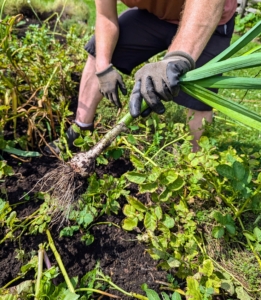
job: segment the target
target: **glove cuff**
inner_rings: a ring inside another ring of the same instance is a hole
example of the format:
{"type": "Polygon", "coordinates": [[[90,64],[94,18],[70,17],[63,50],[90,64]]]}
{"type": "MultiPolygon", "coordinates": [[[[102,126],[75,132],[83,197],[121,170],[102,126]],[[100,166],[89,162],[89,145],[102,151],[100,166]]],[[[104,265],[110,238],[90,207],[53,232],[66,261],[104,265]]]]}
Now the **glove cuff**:
{"type": "Polygon", "coordinates": [[[178,56],[186,59],[190,64],[190,70],[196,69],[195,68],[195,62],[191,56],[187,53],[182,51],[172,51],[174,52],[170,52],[165,55],[163,59],[168,59],[172,57],[176,57],[178,56]]]}
{"type": "Polygon", "coordinates": [[[113,69],[113,65],[112,64],[108,64],[110,65],[105,69],[99,72],[94,73],[99,77],[100,76],[102,76],[112,71],[113,69]]]}

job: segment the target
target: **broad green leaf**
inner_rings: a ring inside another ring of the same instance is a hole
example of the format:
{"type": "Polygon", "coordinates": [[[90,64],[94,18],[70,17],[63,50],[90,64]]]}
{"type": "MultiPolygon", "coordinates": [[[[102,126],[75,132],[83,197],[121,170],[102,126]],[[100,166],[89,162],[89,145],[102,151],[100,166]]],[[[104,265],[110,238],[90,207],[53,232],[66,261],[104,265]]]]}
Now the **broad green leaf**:
{"type": "Polygon", "coordinates": [[[161,293],[163,300],[170,300],[170,297],[164,292],[161,293]]]}
{"type": "Polygon", "coordinates": [[[226,280],[222,279],[221,282],[221,288],[229,293],[229,295],[233,295],[235,292],[235,290],[233,282],[230,280],[226,280]]]}
{"type": "Polygon", "coordinates": [[[210,149],[212,147],[210,143],[209,138],[205,136],[202,136],[199,141],[198,143],[200,147],[204,148],[205,149],[210,149]]]}
{"type": "Polygon", "coordinates": [[[64,300],[75,300],[79,299],[80,295],[75,294],[68,290],[64,290],[62,294],[59,294],[59,299],[64,300]]]}
{"type": "Polygon", "coordinates": [[[82,226],[86,227],[91,223],[93,222],[94,218],[92,214],[90,213],[86,213],[86,211],[81,211],[79,215],[78,222],[78,223],[84,225],[82,226]]]}
{"type": "Polygon", "coordinates": [[[153,231],[156,229],[157,225],[157,218],[155,214],[147,212],[145,215],[144,222],[144,224],[145,228],[150,230],[153,231]]]}
{"type": "Polygon", "coordinates": [[[32,257],[30,261],[25,265],[24,264],[21,268],[21,272],[23,273],[27,273],[26,272],[33,268],[37,268],[36,267],[38,263],[38,258],[39,257],[36,256],[32,257]]]}
{"type": "Polygon", "coordinates": [[[236,77],[220,76],[213,76],[213,77],[201,79],[199,80],[193,81],[193,83],[205,88],[209,88],[228,89],[260,89],[261,83],[261,78],[236,77]]]}
{"type": "Polygon", "coordinates": [[[113,149],[109,151],[108,150],[109,156],[110,156],[114,159],[116,160],[120,158],[123,154],[124,153],[124,149],[118,148],[117,149],[113,149]]]}
{"type": "Polygon", "coordinates": [[[169,255],[168,253],[155,248],[152,248],[151,250],[154,254],[155,255],[157,256],[157,259],[167,260],[169,256],[169,255]]]}
{"type": "Polygon", "coordinates": [[[226,229],[231,235],[235,235],[236,231],[235,225],[233,224],[225,224],[226,229]]]}
{"type": "Polygon", "coordinates": [[[136,145],[137,143],[136,139],[135,138],[132,134],[129,134],[127,137],[128,142],[133,145],[136,145]]]}
{"type": "Polygon", "coordinates": [[[125,206],[124,204],[123,213],[126,217],[132,218],[136,216],[136,211],[135,207],[131,206],[133,205],[126,204],[125,206]]]}
{"type": "Polygon", "coordinates": [[[197,85],[189,83],[186,83],[186,86],[182,84],[181,87],[184,92],[192,96],[202,102],[209,105],[228,116],[228,117],[236,120],[250,127],[260,130],[261,128],[261,116],[254,112],[249,110],[245,107],[237,103],[230,100],[224,98],[219,95],[197,85]]]}
{"type": "Polygon", "coordinates": [[[197,280],[190,276],[188,276],[186,280],[187,282],[187,295],[191,297],[191,299],[196,300],[202,300],[202,299],[199,287],[199,282],[198,284],[197,280]]]}
{"type": "Polygon", "coordinates": [[[214,219],[218,222],[223,225],[225,225],[226,221],[225,223],[225,219],[223,215],[218,211],[213,211],[215,212],[211,212],[213,213],[211,214],[214,219]]]}
{"type": "Polygon", "coordinates": [[[194,167],[198,166],[200,163],[200,159],[197,157],[195,157],[191,162],[191,166],[194,167]]]}
{"type": "Polygon", "coordinates": [[[199,267],[199,272],[208,277],[209,277],[213,274],[214,268],[212,261],[209,259],[207,259],[203,261],[203,266],[201,267],[199,267]]]}
{"type": "Polygon", "coordinates": [[[172,257],[168,259],[167,262],[170,268],[178,268],[181,264],[181,262],[173,257],[172,257]]]}
{"type": "Polygon", "coordinates": [[[163,216],[162,210],[160,206],[157,206],[154,210],[154,212],[158,220],[161,220],[162,218],[162,214],[163,216]]]}
{"type": "Polygon", "coordinates": [[[256,243],[254,247],[255,251],[260,252],[261,252],[261,244],[257,243],[256,243]]]}
{"type": "Polygon", "coordinates": [[[238,286],[237,288],[236,286],[236,294],[238,299],[241,300],[252,300],[253,298],[249,296],[245,290],[244,290],[242,286],[238,286]]]}
{"type": "Polygon", "coordinates": [[[254,235],[259,243],[260,241],[261,243],[261,230],[257,227],[255,227],[253,231],[254,235]]]}
{"type": "Polygon", "coordinates": [[[245,186],[245,185],[244,183],[240,181],[241,182],[235,181],[233,181],[232,184],[232,186],[235,191],[239,191],[239,192],[244,190],[245,186]]]}
{"type": "Polygon", "coordinates": [[[94,242],[94,238],[95,239],[93,235],[89,233],[86,234],[81,237],[81,241],[82,241],[84,242],[86,246],[90,245],[94,242]]]}
{"type": "Polygon", "coordinates": [[[246,231],[244,231],[243,234],[245,237],[251,241],[255,241],[254,242],[257,240],[255,236],[251,233],[246,231]]]}
{"type": "Polygon", "coordinates": [[[261,172],[259,172],[257,179],[258,183],[261,183],[261,172]]]}
{"type": "Polygon", "coordinates": [[[171,191],[177,191],[181,189],[185,184],[185,182],[182,178],[182,177],[179,176],[174,182],[168,185],[168,189],[171,191]]]}
{"type": "Polygon", "coordinates": [[[166,227],[170,229],[173,228],[175,224],[175,220],[167,214],[164,214],[164,216],[162,222],[166,227]]]}
{"type": "Polygon", "coordinates": [[[145,291],[147,296],[149,300],[161,300],[159,296],[155,291],[150,289],[146,289],[145,291]]]}
{"type": "Polygon", "coordinates": [[[138,222],[138,218],[134,217],[135,218],[126,218],[123,220],[122,227],[125,230],[130,231],[134,229],[136,226],[137,228],[138,222]]]}
{"type": "Polygon", "coordinates": [[[216,167],[217,172],[220,174],[220,175],[229,179],[232,180],[234,179],[234,173],[232,167],[228,166],[230,165],[222,164],[221,164],[216,167]]]}
{"type": "Polygon", "coordinates": [[[84,146],[85,143],[83,138],[81,136],[79,137],[78,138],[74,140],[73,144],[78,147],[80,147],[84,146]]]}
{"type": "Polygon", "coordinates": [[[162,223],[160,221],[157,228],[157,229],[163,233],[164,238],[168,240],[169,238],[170,240],[170,229],[162,223]]]}
{"type": "Polygon", "coordinates": [[[148,181],[151,182],[155,182],[161,174],[162,170],[162,169],[157,167],[153,167],[153,168],[150,174],[148,174],[148,181]]]}
{"type": "Polygon", "coordinates": [[[71,226],[67,227],[64,227],[60,232],[60,237],[65,236],[73,236],[74,232],[78,231],[80,227],[78,226],[71,226]]]}
{"type": "Polygon", "coordinates": [[[240,181],[244,179],[245,175],[245,169],[244,165],[237,161],[235,161],[232,166],[234,174],[237,180],[240,181]]]}
{"type": "Polygon", "coordinates": [[[129,172],[125,174],[126,178],[130,181],[137,184],[141,184],[146,180],[147,176],[146,174],[142,174],[137,172],[131,171],[133,172],[129,172]]]}
{"type": "Polygon", "coordinates": [[[161,202],[165,202],[169,200],[169,199],[172,195],[172,191],[169,190],[168,187],[159,195],[159,199],[161,202]]]}
{"type": "Polygon", "coordinates": [[[174,182],[176,179],[177,181],[178,175],[174,170],[169,170],[164,172],[163,172],[160,177],[159,180],[162,185],[167,185],[174,182]]]}
{"type": "Polygon", "coordinates": [[[219,238],[223,237],[224,235],[224,227],[222,226],[215,226],[212,231],[212,235],[213,237],[218,239],[219,238]]]}
{"type": "Polygon", "coordinates": [[[150,193],[155,192],[158,188],[158,183],[156,182],[152,183],[141,184],[139,187],[139,189],[140,193],[144,193],[148,192],[150,193]]]}
{"type": "Polygon", "coordinates": [[[224,61],[216,62],[217,63],[205,64],[205,65],[201,67],[188,72],[179,79],[183,86],[183,84],[187,84],[189,82],[197,80],[211,77],[219,74],[228,72],[234,70],[244,69],[245,68],[261,66],[261,53],[256,53],[258,54],[252,54],[247,56],[243,56],[231,58],[224,61]]]}
{"type": "Polygon", "coordinates": [[[174,294],[172,296],[171,300],[182,300],[182,299],[179,293],[178,292],[174,292],[174,294]]]}
{"type": "Polygon", "coordinates": [[[5,152],[6,152],[17,155],[17,156],[28,157],[39,157],[40,155],[40,153],[39,152],[31,151],[26,151],[14,148],[7,145],[4,149],[1,149],[5,152]]]}
{"type": "Polygon", "coordinates": [[[33,292],[33,284],[32,280],[28,280],[21,282],[21,283],[14,287],[13,288],[18,295],[22,295],[24,293],[28,293],[28,294],[33,292]]]}
{"type": "Polygon", "coordinates": [[[144,163],[136,156],[132,154],[130,154],[130,160],[134,166],[137,170],[143,170],[144,168],[144,163]]]}
{"type": "Polygon", "coordinates": [[[223,218],[223,223],[224,221],[223,225],[231,224],[231,225],[235,226],[235,223],[231,215],[230,214],[226,214],[223,218]]]}
{"type": "Polygon", "coordinates": [[[146,206],[137,199],[136,198],[131,196],[127,196],[127,198],[126,196],[127,200],[130,204],[132,206],[137,210],[141,212],[143,212],[147,211],[147,210],[146,206]]]}

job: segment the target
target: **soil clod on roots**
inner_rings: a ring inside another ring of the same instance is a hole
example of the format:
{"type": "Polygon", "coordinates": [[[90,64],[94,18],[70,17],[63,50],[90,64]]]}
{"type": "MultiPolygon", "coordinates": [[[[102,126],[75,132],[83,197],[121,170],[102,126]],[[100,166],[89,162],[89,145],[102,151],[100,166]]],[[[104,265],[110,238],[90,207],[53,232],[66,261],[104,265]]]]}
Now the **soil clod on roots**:
{"type": "Polygon", "coordinates": [[[49,172],[42,177],[35,185],[34,190],[41,192],[45,192],[50,194],[50,201],[52,220],[51,224],[59,223],[61,224],[67,219],[72,206],[76,201],[77,197],[80,193],[81,187],[83,185],[82,176],[73,169],[70,165],[64,163],[59,166],[55,169],[49,172]]]}

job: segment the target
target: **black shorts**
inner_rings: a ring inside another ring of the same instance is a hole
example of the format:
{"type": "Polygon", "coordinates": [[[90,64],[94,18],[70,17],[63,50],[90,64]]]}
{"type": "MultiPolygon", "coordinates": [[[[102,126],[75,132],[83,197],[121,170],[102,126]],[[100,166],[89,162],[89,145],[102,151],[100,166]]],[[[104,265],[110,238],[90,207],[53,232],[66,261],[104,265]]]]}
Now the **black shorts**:
{"type": "MultiPolygon", "coordinates": [[[[178,25],[167,22],[159,19],[154,15],[145,10],[135,9],[128,9],[119,16],[119,24],[120,32],[118,41],[112,57],[112,64],[120,71],[125,74],[130,74],[134,68],[143,63],[153,56],[163,51],[168,49],[177,31],[178,25]]],[[[218,26],[209,41],[201,55],[197,61],[195,66],[199,67],[205,64],[224,50],[230,45],[230,41],[234,30],[234,16],[227,24],[218,26]]],[[[178,104],[199,111],[209,111],[213,108],[205,104],[181,91],[180,91],[179,95],[173,99],[178,104]]],[[[93,36],[85,47],[86,51],[93,56],[95,56],[95,36],[93,36]]],[[[212,91],[217,92],[217,89],[211,89],[212,91]]]]}

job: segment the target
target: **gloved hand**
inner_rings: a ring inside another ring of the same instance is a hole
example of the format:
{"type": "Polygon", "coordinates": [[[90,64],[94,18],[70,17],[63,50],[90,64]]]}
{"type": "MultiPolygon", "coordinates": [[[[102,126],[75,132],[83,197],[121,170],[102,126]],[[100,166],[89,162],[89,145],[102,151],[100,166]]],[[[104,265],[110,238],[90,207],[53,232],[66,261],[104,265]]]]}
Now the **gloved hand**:
{"type": "Polygon", "coordinates": [[[112,64],[111,64],[104,70],[95,74],[97,75],[99,82],[100,92],[101,92],[103,96],[110,100],[114,105],[120,108],[122,107],[119,97],[118,90],[119,87],[123,95],[127,95],[127,90],[124,83],[121,75],[114,69],[112,64]]]}
{"type": "Polygon", "coordinates": [[[161,101],[161,100],[170,101],[179,94],[179,77],[185,73],[195,68],[195,62],[189,54],[181,51],[175,51],[167,54],[162,61],[154,63],[145,64],[135,75],[135,84],[131,95],[129,104],[130,114],[134,117],[140,116],[141,104],[143,97],[149,107],[142,115],[148,115],[151,110],[159,114],[163,114],[165,112],[165,108],[161,101]]]}

